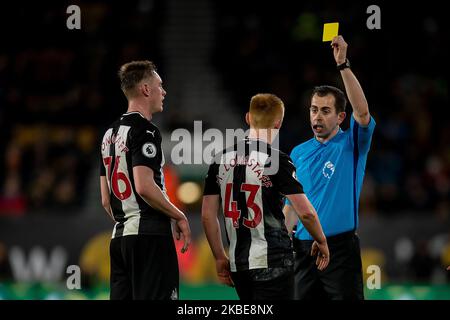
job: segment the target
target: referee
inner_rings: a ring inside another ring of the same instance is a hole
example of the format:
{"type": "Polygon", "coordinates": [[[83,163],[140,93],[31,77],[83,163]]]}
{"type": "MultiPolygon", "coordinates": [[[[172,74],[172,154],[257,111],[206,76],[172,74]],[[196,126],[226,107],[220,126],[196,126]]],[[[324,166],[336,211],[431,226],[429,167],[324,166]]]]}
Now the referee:
{"type": "Polygon", "coordinates": [[[184,243],[182,252],[186,251],[190,242],[191,234],[189,224],[185,215],[171,203],[166,194],[163,170],[164,156],[161,144],[162,138],[159,130],[151,121],[154,114],[163,111],[163,102],[166,92],[163,88],[161,78],[156,71],[155,65],[150,61],[133,61],[123,65],[118,72],[122,90],[128,101],[128,110],[109,126],[102,139],[101,150],[102,163],[100,171],[100,181],[102,205],[115,222],[110,248],[111,271],[110,284],[110,300],[178,300],[179,278],[178,262],[172,235],[171,220],[174,222],[177,238],[183,237],[184,243]]]}
{"type": "MultiPolygon", "coordinates": [[[[296,168],[297,177],[302,184],[305,192],[318,213],[330,250],[330,264],[324,271],[317,270],[313,259],[308,252],[312,242],[311,235],[299,221],[293,240],[296,253],[295,262],[296,299],[307,299],[364,300],[362,274],[362,268],[359,239],[356,233],[358,222],[358,203],[363,181],[367,157],[376,121],[370,115],[367,102],[360,84],[351,70],[347,55],[347,44],[341,35],[332,39],[332,47],[337,66],[343,80],[348,98],[353,110],[350,121],[350,128],[344,132],[339,126],[345,118],[346,99],[344,93],[337,88],[329,86],[319,86],[314,89],[311,97],[310,122],[314,134],[313,138],[295,147],[290,154],[296,168]]],[[[283,211],[289,218],[288,229],[292,229],[297,220],[293,214],[291,205],[288,201],[283,211]]]]}

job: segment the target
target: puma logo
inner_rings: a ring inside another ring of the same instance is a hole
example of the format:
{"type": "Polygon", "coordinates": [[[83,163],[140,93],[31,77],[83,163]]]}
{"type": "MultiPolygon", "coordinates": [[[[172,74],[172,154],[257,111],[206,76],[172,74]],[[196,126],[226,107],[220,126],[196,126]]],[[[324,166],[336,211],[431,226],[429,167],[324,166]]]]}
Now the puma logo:
{"type": "Polygon", "coordinates": [[[155,133],[156,130],[153,130],[153,132],[149,130],[146,130],[146,132],[152,134],[153,138],[155,133]]]}

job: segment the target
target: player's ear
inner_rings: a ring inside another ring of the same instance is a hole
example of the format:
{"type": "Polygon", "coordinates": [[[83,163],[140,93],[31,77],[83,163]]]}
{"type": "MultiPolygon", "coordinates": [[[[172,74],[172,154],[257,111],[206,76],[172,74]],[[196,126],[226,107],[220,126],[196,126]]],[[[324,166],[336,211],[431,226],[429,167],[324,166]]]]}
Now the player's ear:
{"type": "Polygon", "coordinates": [[[251,113],[247,112],[245,118],[246,122],[250,127],[250,122],[251,124],[250,119],[250,114],[251,113]]]}
{"type": "Polygon", "coordinates": [[[274,129],[279,129],[281,128],[283,119],[278,119],[280,120],[276,120],[274,125],[274,129]]]}
{"type": "Polygon", "coordinates": [[[279,119],[275,121],[274,125],[274,129],[280,129],[282,125],[284,117],[284,111],[283,109],[283,113],[279,119]]]}
{"type": "Polygon", "coordinates": [[[338,123],[339,125],[343,122],[346,117],[346,112],[339,112],[338,117],[338,123]]]}
{"type": "Polygon", "coordinates": [[[141,87],[141,91],[143,94],[143,95],[147,97],[150,96],[150,88],[148,84],[147,83],[143,83],[139,86],[141,87]]]}

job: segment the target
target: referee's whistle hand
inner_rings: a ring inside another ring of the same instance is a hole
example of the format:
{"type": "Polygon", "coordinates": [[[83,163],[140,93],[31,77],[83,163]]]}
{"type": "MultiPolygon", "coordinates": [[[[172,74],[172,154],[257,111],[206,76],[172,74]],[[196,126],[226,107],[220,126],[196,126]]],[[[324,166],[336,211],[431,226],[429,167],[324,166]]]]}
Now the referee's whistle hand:
{"type": "Polygon", "coordinates": [[[311,256],[316,256],[317,254],[316,263],[318,270],[322,271],[328,266],[330,259],[330,255],[328,246],[326,242],[321,244],[320,244],[316,241],[314,241],[311,250],[311,256]]]}

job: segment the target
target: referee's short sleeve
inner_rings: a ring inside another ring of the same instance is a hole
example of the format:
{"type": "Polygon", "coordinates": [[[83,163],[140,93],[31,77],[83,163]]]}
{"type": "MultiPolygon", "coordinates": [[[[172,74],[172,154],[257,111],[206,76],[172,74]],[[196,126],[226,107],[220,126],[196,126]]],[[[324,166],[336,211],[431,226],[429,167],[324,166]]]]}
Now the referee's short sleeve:
{"type": "Polygon", "coordinates": [[[156,131],[147,130],[144,128],[133,129],[131,137],[131,142],[130,146],[132,167],[139,166],[146,166],[150,168],[155,171],[160,170],[161,166],[161,159],[162,155],[160,153],[162,152],[160,144],[158,132],[156,131]]]}
{"type": "Polygon", "coordinates": [[[359,154],[368,154],[370,147],[372,138],[376,124],[375,119],[371,116],[370,120],[367,126],[363,126],[357,123],[352,113],[350,124],[350,135],[353,146],[357,143],[358,150],[359,154]]]}
{"type": "Polygon", "coordinates": [[[294,165],[290,157],[285,154],[280,153],[280,164],[279,169],[275,176],[275,180],[279,190],[283,195],[296,194],[300,193],[304,193],[302,184],[296,179],[296,170],[294,165]]]}
{"type": "Polygon", "coordinates": [[[216,163],[212,163],[210,166],[207,174],[205,180],[204,192],[203,195],[215,195],[220,194],[220,187],[217,181],[218,170],[220,165],[216,163]]]}

